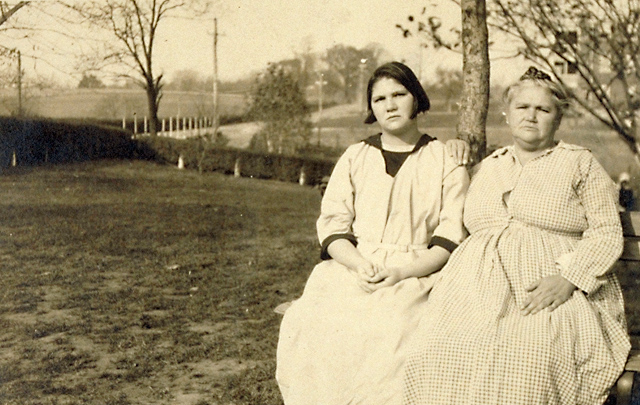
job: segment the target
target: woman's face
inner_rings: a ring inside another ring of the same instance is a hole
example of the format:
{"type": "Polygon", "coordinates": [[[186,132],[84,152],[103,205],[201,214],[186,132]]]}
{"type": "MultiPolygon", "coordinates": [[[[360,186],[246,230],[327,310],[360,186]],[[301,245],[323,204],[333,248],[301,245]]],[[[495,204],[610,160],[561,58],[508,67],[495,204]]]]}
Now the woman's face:
{"type": "Polygon", "coordinates": [[[550,92],[547,88],[532,84],[515,89],[513,96],[509,104],[506,118],[516,145],[527,151],[543,150],[553,145],[555,132],[559,125],[559,112],[550,92]]]}
{"type": "Polygon", "coordinates": [[[374,116],[384,132],[394,135],[402,134],[415,125],[415,121],[411,117],[413,113],[414,97],[404,86],[394,79],[382,77],[372,86],[371,101],[371,106],[374,116]]]}

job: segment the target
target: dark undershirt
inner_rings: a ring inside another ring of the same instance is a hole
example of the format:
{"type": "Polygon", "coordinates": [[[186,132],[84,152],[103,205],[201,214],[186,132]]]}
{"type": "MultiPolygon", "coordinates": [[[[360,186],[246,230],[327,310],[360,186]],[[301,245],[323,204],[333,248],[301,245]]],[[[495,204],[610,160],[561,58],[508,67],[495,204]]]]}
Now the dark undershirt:
{"type": "Polygon", "coordinates": [[[435,139],[425,134],[419,139],[412,151],[404,152],[394,152],[383,149],[381,139],[381,134],[377,134],[365,139],[364,142],[379,149],[383,156],[385,163],[385,169],[386,173],[393,177],[397,174],[401,167],[408,157],[410,155],[429,143],[431,141],[435,139]]]}
{"type": "Polygon", "coordinates": [[[382,150],[382,154],[384,158],[385,162],[385,167],[386,173],[393,177],[395,177],[403,163],[412,152],[395,152],[384,150],[382,150]]]}

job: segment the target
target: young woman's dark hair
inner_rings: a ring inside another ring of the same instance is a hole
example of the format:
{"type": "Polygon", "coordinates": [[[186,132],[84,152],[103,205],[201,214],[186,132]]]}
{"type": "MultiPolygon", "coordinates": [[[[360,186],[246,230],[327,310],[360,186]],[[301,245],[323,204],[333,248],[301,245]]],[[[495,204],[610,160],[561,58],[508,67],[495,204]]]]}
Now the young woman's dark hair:
{"type": "Polygon", "coordinates": [[[411,118],[415,118],[418,114],[429,110],[430,106],[430,101],[425,91],[417,78],[411,69],[403,63],[397,62],[389,62],[377,68],[369,80],[367,88],[367,104],[368,112],[364,124],[370,124],[377,121],[373,113],[371,105],[372,89],[376,82],[382,78],[389,78],[395,80],[404,86],[414,97],[414,106],[411,118]]]}

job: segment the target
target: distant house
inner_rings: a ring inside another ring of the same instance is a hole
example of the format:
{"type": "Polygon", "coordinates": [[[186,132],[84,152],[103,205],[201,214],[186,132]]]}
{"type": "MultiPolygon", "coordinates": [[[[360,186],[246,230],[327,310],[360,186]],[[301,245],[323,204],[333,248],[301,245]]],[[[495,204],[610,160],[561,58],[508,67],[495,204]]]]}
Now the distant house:
{"type": "MultiPolygon", "coordinates": [[[[612,71],[609,62],[604,58],[598,55],[585,44],[580,42],[579,33],[576,31],[567,31],[562,38],[562,43],[567,46],[575,47],[589,63],[591,70],[596,73],[596,77],[608,96],[612,99],[613,103],[624,102],[626,89],[616,73],[612,71]]],[[[577,97],[582,97],[586,99],[593,99],[593,95],[588,85],[580,75],[578,70],[578,66],[575,62],[571,62],[569,55],[566,60],[554,53],[552,60],[554,71],[571,90],[575,93],[577,97]]],[[[564,53],[562,48],[566,46],[559,43],[553,52],[564,53]]],[[[603,40],[599,46],[608,46],[608,41],[603,40]]]]}

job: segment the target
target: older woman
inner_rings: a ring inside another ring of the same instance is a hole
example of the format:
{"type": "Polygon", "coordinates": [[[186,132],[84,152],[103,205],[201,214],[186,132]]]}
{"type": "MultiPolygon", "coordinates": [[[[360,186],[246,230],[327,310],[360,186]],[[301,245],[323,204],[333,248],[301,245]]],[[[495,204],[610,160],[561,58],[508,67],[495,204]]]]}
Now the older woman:
{"type": "Polygon", "coordinates": [[[609,271],[622,251],[623,239],[616,204],[614,183],[588,150],[553,139],[569,100],[565,91],[543,72],[531,67],[505,94],[507,122],[512,133],[513,145],[498,150],[484,160],[472,180],[464,210],[464,223],[471,234],[453,254],[441,273],[441,280],[433,289],[405,369],[403,400],[405,404],[545,404],[602,404],[623,368],[629,349],[621,290],[614,274],[609,271]]]}

